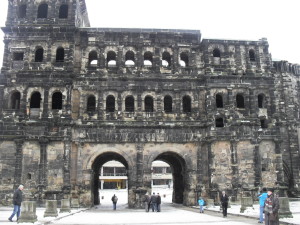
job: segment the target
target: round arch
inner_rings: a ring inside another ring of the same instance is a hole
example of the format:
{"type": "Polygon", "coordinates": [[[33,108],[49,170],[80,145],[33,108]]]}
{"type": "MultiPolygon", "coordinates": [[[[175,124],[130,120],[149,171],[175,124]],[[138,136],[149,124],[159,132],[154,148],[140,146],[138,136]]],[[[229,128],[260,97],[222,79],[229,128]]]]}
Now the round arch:
{"type": "MultiPolygon", "coordinates": [[[[125,159],[124,156],[119,153],[113,152],[114,151],[110,151],[98,155],[93,161],[91,165],[91,170],[92,168],[93,174],[91,184],[91,188],[92,194],[91,192],[92,199],[91,199],[93,204],[96,205],[100,204],[99,191],[99,182],[100,168],[107,162],[114,160],[119,162],[123,164],[128,172],[129,168],[129,165],[128,160],[125,159]]],[[[129,180],[129,173],[127,173],[128,178],[129,180]]]]}

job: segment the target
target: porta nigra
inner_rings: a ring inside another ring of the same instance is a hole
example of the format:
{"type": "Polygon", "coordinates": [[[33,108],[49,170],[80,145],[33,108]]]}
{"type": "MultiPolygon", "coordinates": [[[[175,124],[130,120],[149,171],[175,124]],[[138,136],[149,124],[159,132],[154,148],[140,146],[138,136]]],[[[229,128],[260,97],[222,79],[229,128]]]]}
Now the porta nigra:
{"type": "Polygon", "coordinates": [[[77,198],[81,206],[92,206],[99,203],[99,171],[103,164],[112,160],[120,161],[126,168],[128,179],[128,203],[131,208],[141,207],[141,199],[146,191],[151,192],[151,165],[156,159],[166,162],[171,166],[174,186],[172,202],[195,206],[198,195],[217,200],[219,191],[226,190],[233,200],[238,200],[243,194],[254,195],[261,187],[275,187],[282,195],[297,196],[300,190],[299,132],[300,66],[284,61],[272,61],[266,37],[256,41],[203,39],[199,30],[91,28],[84,0],[9,0],[6,24],[3,28],[5,48],[0,78],[0,203],[4,205],[11,203],[13,189],[20,184],[24,184],[26,197],[42,204],[47,199],[77,198]]]}

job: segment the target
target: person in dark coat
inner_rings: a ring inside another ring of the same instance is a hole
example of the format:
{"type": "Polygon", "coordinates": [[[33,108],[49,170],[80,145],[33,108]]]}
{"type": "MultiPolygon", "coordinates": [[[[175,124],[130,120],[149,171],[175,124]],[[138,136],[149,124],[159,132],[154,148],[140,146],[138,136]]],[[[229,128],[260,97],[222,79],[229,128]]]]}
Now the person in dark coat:
{"type": "Polygon", "coordinates": [[[229,199],[225,192],[226,191],[222,191],[221,200],[221,204],[223,213],[223,217],[227,217],[227,213],[228,203],[229,199]]]}
{"type": "Polygon", "coordinates": [[[150,206],[150,197],[147,192],[144,197],[144,201],[145,211],[148,212],[149,212],[150,206]]]}
{"type": "Polygon", "coordinates": [[[14,208],[13,212],[9,218],[7,219],[12,222],[13,222],[12,220],[15,215],[17,216],[17,222],[20,216],[21,209],[22,197],[22,191],[24,188],[24,186],[23,185],[19,185],[18,189],[15,190],[13,197],[13,202],[14,208]]]}
{"type": "Polygon", "coordinates": [[[153,192],[152,196],[151,194],[150,203],[152,208],[152,212],[157,211],[157,195],[156,197],[155,192],[153,192]]]}
{"type": "Polygon", "coordinates": [[[111,199],[113,203],[113,210],[116,210],[116,206],[118,199],[116,195],[115,194],[111,197],[113,198],[111,199]]]}
{"type": "Polygon", "coordinates": [[[265,215],[265,225],[279,225],[279,217],[278,212],[280,207],[279,202],[279,200],[277,196],[273,194],[273,189],[268,189],[268,196],[266,200],[265,201],[264,211],[265,215]]]}
{"type": "Polygon", "coordinates": [[[161,210],[161,195],[160,197],[159,193],[157,193],[157,212],[160,212],[161,210]]]}

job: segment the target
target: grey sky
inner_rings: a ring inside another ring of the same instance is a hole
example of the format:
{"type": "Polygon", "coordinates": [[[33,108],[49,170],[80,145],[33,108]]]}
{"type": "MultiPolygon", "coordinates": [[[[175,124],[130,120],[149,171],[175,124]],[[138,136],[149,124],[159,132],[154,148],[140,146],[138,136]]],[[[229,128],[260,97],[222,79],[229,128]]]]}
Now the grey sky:
{"type": "MultiPolygon", "coordinates": [[[[263,37],[267,38],[270,46],[270,50],[273,59],[287,60],[291,62],[300,64],[300,30],[299,26],[300,16],[300,0],[193,0],[153,0],[149,1],[135,0],[116,0],[112,1],[102,0],[86,0],[90,20],[93,27],[111,27],[134,28],[152,28],[193,29],[200,30],[203,38],[231,39],[252,40],[257,40],[263,37]]],[[[0,25],[4,26],[7,8],[7,0],[0,0],[0,7],[3,13],[0,14],[0,25]]],[[[0,58],[2,64],[3,47],[0,46],[1,55],[0,58]]]]}

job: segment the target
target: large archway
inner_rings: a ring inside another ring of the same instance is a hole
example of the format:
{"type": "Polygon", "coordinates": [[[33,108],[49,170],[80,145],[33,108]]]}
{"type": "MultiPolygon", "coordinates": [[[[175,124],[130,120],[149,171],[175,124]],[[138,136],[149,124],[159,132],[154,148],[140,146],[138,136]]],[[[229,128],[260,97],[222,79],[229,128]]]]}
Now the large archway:
{"type": "Polygon", "coordinates": [[[184,200],[184,198],[185,182],[184,182],[186,174],[186,165],[185,161],[181,156],[176,153],[172,152],[166,152],[157,156],[154,160],[154,161],[159,160],[165,162],[170,165],[172,174],[173,182],[173,189],[172,202],[174,203],[183,204],[184,200]]]}
{"type": "MultiPolygon", "coordinates": [[[[107,152],[98,156],[94,161],[92,165],[93,174],[93,178],[91,186],[92,192],[92,201],[94,205],[98,205],[100,204],[99,191],[100,187],[98,186],[100,185],[99,182],[100,170],[102,166],[106,163],[110,161],[117,161],[121,163],[125,166],[126,170],[128,171],[128,164],[124,157],[121,155],[117,153],[111,152],[107,152]]],[[[128,177],[128,172],[127,174],[128,177]]]]}

